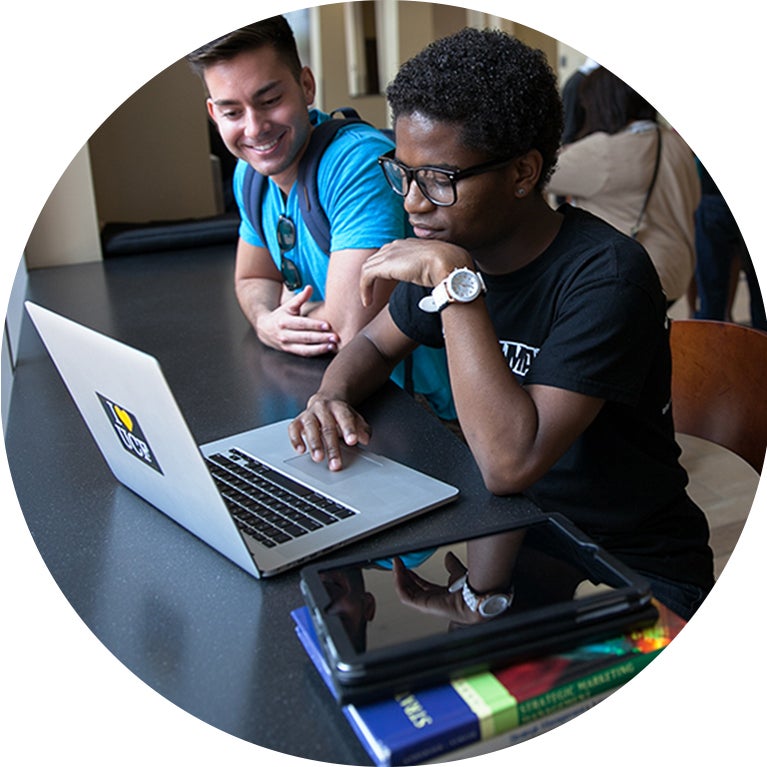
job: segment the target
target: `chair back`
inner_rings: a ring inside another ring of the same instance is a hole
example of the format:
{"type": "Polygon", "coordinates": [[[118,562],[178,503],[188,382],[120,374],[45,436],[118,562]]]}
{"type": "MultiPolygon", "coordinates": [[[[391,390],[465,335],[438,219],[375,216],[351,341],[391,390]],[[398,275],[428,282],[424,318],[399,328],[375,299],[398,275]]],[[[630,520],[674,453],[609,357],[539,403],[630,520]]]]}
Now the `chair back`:
{"type": "Polygon", "coordinates": [[[732,323],[704,320],[672,320],[670,337],[672,361],[672,408],[676,431],[705,439],[727,448],[747,461],[757,472],[761,473],[767,448],[767,333],[732,323]]]}

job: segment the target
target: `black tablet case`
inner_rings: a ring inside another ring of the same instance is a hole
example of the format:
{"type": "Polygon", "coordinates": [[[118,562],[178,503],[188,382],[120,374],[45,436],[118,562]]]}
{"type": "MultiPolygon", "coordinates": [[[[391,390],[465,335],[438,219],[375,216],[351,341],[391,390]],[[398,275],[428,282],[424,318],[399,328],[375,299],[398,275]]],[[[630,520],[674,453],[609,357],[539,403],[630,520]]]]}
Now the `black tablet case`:
{"type": "MultiPolygon", "coordinates": [[[[456,677],[488,670],[517,661],[564,650],[589,641],[595,641],[651,625],[657,618],[649,583],[596,544],[561,515],[549,514],[483,533],[479,537],[527,528],[526,545],[562,556],[597,583],[606,583],[612,588],[577,599],[566,599],[522,610],[511,609],[500,617],[480,623],[360,652],[355,649],[339,616],[328,613],[332,600],[322,581],[322,572],[359,568],[379,568],[395,556],[406,556],[413,551],[430,551],[449,547],[454,540],[424,542],[405,550],[387,551],[363,560],[352,557],[334,559],[304,568],[301,574],[301,587],[330,670],[334,693],[339,703],[358,703],[443,682],[456,677]]],[[[545,585],[541,572],[541,587],[545,585]]]]}

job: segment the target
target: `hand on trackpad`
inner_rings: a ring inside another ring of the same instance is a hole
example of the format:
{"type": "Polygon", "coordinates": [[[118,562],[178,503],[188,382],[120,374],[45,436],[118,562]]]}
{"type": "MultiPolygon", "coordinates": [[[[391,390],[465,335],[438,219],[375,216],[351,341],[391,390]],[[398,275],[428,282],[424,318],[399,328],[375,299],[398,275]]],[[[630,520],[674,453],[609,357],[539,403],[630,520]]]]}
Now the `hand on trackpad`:
{"type": "Polygon", "coordinates": [[[286,467],[304,474],[313,480],[329,485],[354,479],[367,472],[378,468],[382,465],[368,455],[364,454],[358,449],[353,449],[341,446],[341,455],[344,469],[337,471],[331,471],[325,461],[318,463],[312,460],[309,454],[304,454],[285,460],[286,467]]]}

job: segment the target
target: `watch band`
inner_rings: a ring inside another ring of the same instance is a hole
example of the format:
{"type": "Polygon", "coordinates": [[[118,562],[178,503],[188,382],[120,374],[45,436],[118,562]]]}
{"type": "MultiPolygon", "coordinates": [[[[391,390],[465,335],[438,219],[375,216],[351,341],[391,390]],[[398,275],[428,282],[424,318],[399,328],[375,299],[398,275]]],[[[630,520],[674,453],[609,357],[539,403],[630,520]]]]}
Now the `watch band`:
{"type": "Polygon", "coordinates": [[[471,587],[468,581],[468,571],[448,587],[451,592],[461,591],[463,601],[470,610],[486,618],[494,618],[507,610],[513,602],[514,592],[513,586],[508,592],[493,592],[485,594],[477,594],[471,587]]]}
{"type": "Polygon", "coordinates": [[[446,281],[444,280],[434,287],[431,293],[421,298],[418,305],[421,310],[430,313],[439,313],[450,301],[449,297],[447,293],[446,281]]]}
{"type": "Polygon", "coordinates": [[[434,311],[441,311],[451,300],[447,287],[447,277],[435,286],[431,294],[431,298],[433,299],[435,306],[434,311]]]}

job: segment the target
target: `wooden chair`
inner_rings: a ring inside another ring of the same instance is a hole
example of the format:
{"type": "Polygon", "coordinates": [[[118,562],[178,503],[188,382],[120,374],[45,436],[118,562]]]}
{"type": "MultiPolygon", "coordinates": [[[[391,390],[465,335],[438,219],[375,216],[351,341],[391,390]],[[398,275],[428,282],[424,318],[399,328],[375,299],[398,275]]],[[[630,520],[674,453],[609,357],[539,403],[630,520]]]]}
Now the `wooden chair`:
{"type": "Polygon", "coordinates": [[[767,333],[732,323],[704,320],[674,320],[671,326],[672,382],[672,407],[676,431],[702,438],[720,445],[737,454],[761,474],[767,448],[767,333]]]}

